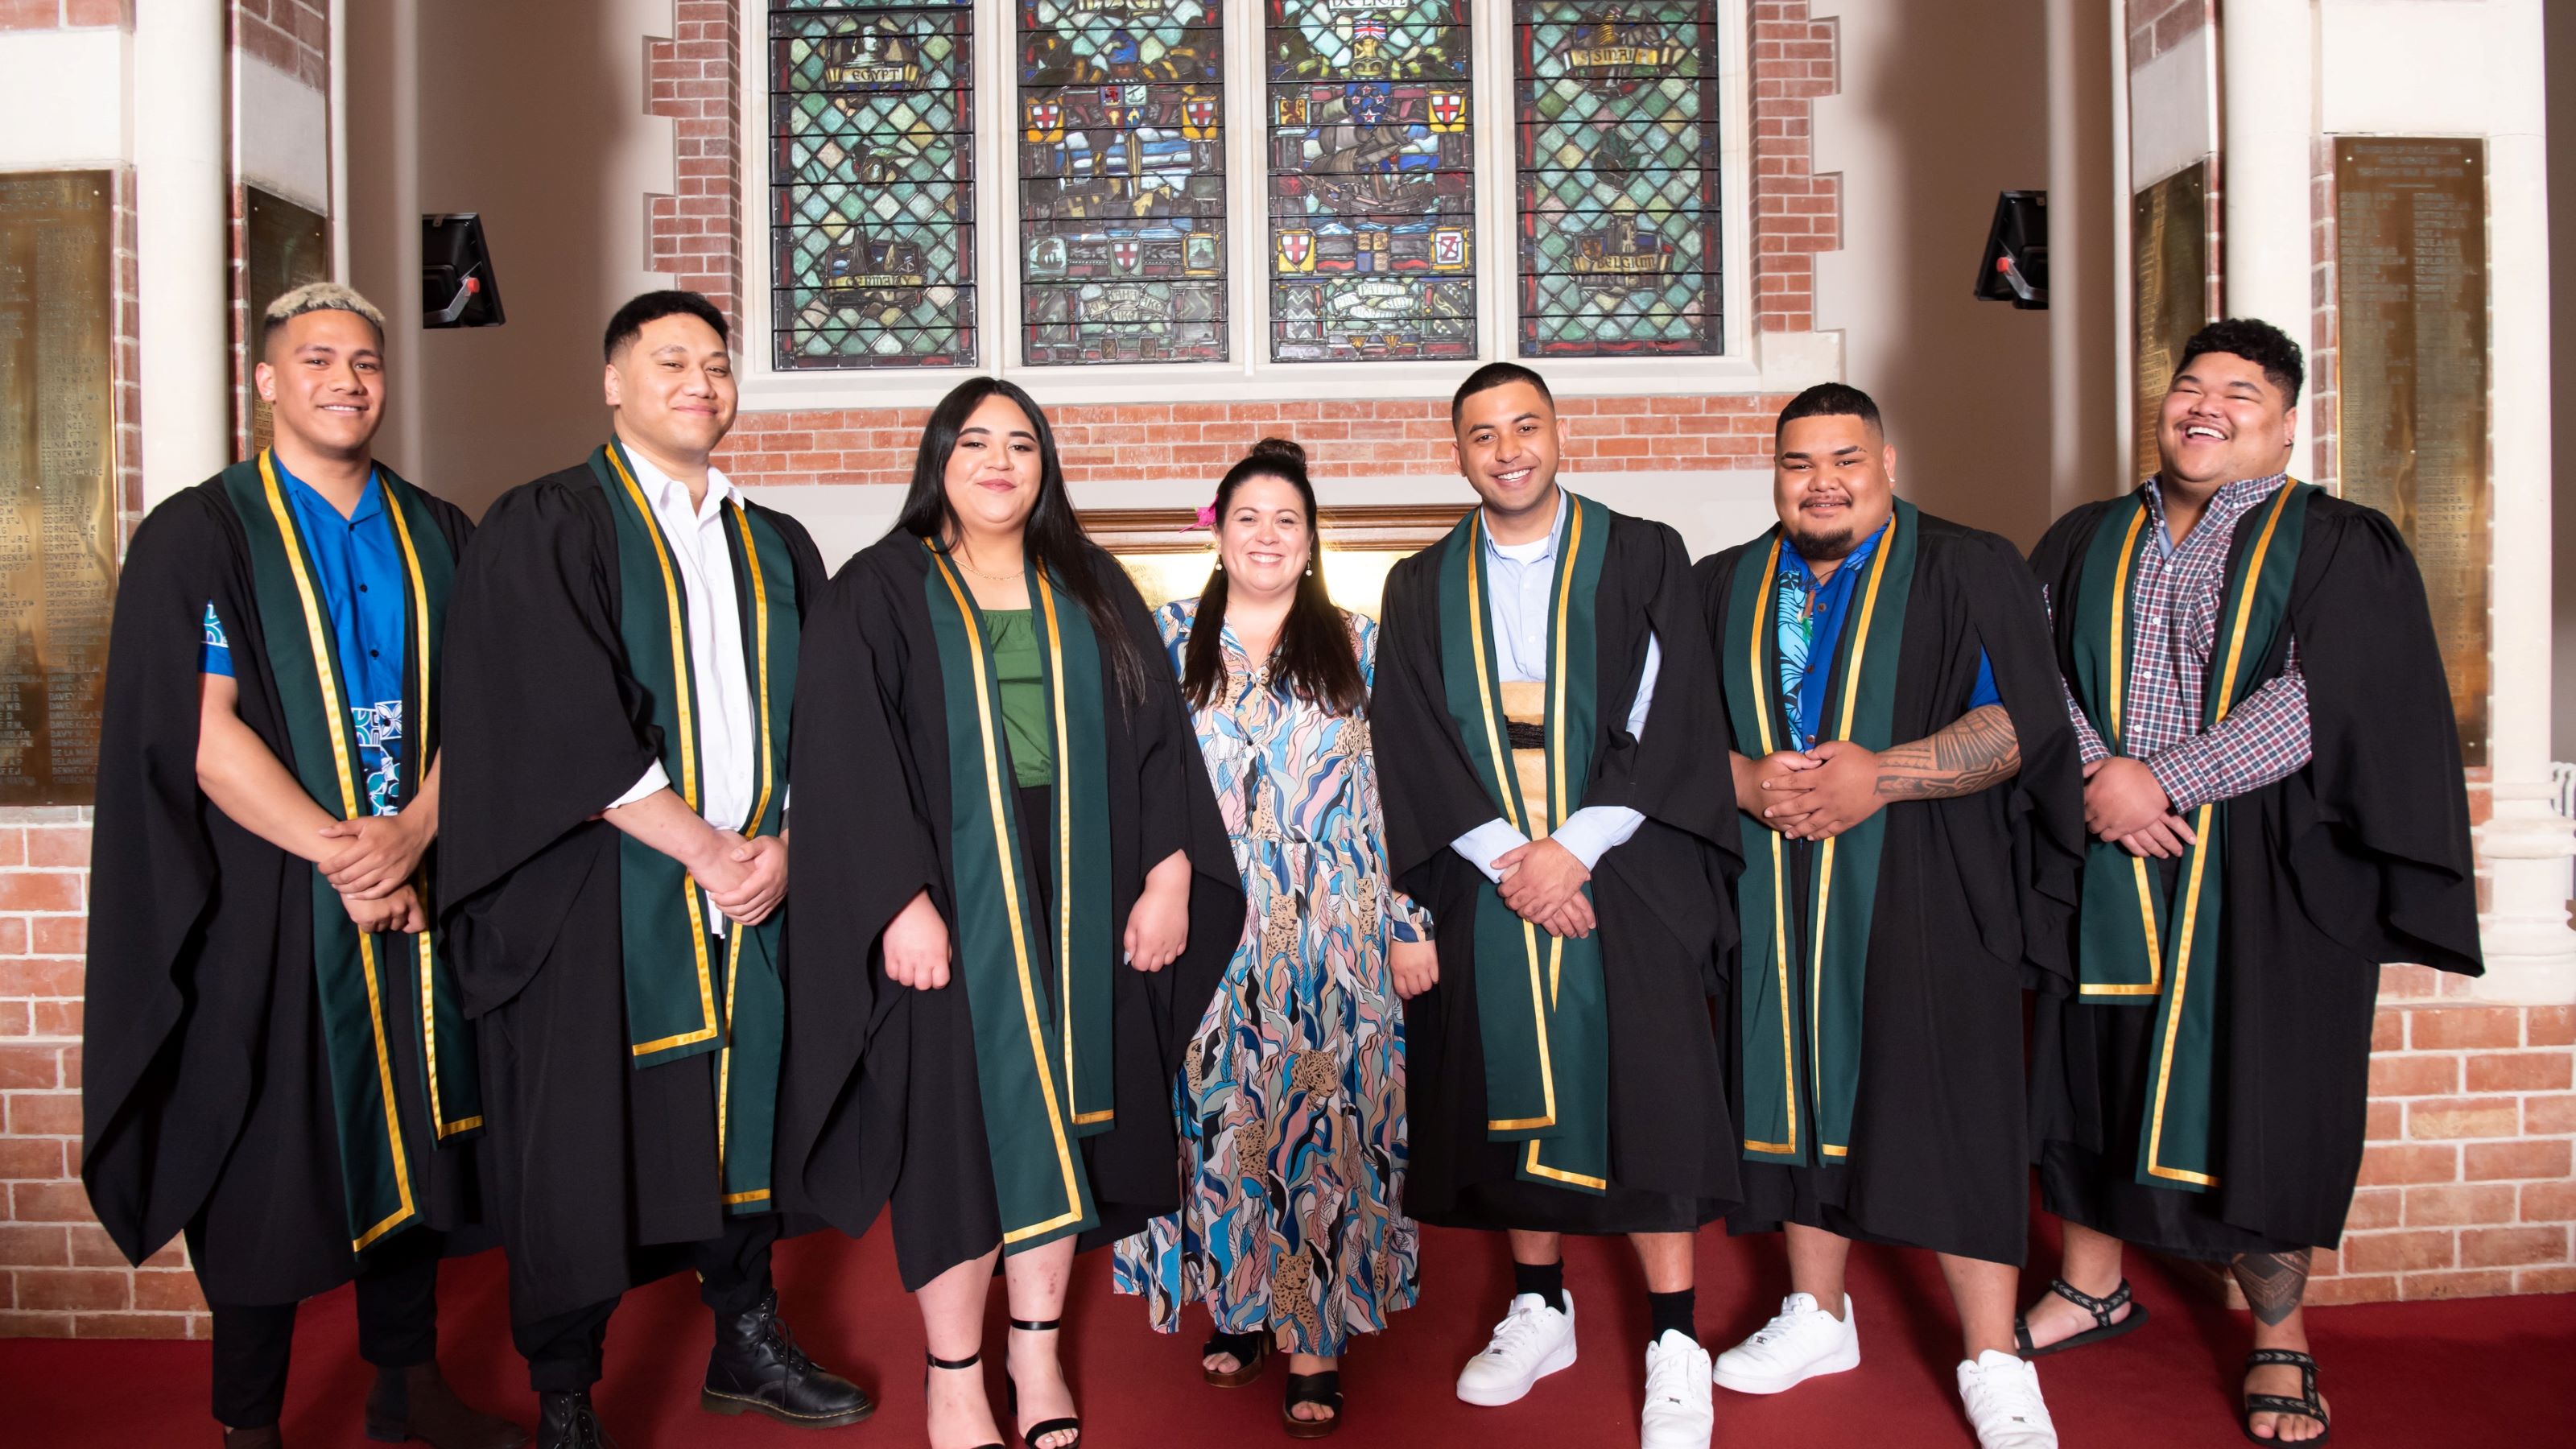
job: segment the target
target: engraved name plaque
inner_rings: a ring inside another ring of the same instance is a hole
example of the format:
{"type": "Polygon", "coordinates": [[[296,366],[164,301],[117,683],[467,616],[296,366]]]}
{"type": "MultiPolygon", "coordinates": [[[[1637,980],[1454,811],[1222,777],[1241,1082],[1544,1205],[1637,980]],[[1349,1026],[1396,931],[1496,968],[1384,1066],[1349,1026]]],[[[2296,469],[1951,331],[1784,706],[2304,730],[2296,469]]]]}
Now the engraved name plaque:
{"type": "Polygon", "coordinates": [[[115,579],[119,522],[111,361],[112,215],[109,174],[102,172],[0,174],[0,654],[0,805],[87,805],[93,798],[105,658],[115,579]]]}
{"type": "Polygon", "coordinates": [[[2487,763],[2489,647],[2488,299],[2484,143],[2457,139],[2346,138],[2338,141],[2336,291],[2340,328],[2335,401],[2341,495],[2387,513],[2407,539],[2423,574],[2468,766],[2487,763]]]}
{"type": "Polygon", "coordinates": [[[2132,243],[2134,274],[2133,395],[2135,403],[2132,483],[2142,482],[2156,472],[2160,461],[2157,438],[2159,416],[2178,359],[2191,336],[2207,323],[2209,312],[2209,249],[2204,166],[2196,164],[2135,194],[2132,206],[2132,243]]]}

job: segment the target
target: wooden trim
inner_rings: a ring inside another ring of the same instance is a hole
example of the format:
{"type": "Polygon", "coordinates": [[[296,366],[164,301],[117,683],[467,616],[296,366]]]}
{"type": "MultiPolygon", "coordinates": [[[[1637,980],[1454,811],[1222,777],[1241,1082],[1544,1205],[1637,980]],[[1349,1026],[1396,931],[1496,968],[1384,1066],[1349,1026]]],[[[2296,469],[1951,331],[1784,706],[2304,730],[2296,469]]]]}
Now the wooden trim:
{"type": "MultiPolygon", "coordinates": [[[[1319,534],[1323,545],[1333,549],[1412,552],[1431,545],[1457,525],[1470,504],[1428,504],[1324,506],[1320,511],[1319,534]]],[[[1197,525],[1195,509],[1177,508],[1082,509],[1078,518],[1093,541],[1113,554],[1199,553],[1212,546],[1212,534],[1197,525]]]]}

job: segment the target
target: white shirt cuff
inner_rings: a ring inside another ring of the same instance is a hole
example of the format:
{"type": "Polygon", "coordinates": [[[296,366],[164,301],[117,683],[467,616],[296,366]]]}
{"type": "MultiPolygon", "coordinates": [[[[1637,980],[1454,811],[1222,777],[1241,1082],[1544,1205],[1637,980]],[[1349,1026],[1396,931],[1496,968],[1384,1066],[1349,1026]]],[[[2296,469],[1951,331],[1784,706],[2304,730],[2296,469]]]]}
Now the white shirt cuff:
{"type": "Polygon", "coordinates": [[[659,791],[670,788],[669,778],[661,762],[655,760],[633,786],[605,808],[614,809],[634,804],[659,791]]]}
{"type": "Polygon", "coordinates": [[[1452,843],[1452,848],[1496,884],[1500,884],[1501,876],[1492,863],[1495,858],[1528,843],[1528,838],[1501,818],[1497,817],[1457,837],[1452,843]]]}
{"type": "Polygon", "coordinates": [[[1588,871],[1596,869],[1599,858],[1609,850],[1628,841],[1640,827],[1644,818],[1640,812],[1629,807],[1597,806],[1576,810],[1551,837],[1577,858],[1588,871]]]}

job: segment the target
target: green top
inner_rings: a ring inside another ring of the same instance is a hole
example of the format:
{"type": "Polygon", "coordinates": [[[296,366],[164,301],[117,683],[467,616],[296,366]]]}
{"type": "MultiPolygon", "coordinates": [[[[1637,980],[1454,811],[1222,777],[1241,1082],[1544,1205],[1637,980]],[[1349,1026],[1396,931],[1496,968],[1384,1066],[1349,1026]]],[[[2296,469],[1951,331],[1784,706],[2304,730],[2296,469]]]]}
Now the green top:
{"type": "Polygon", "coordinates": [[[1054,742],[1050,710],[1046,696],[1040,644],[1031,609],[993,610],[982,610],[983,626],[999,685],[999,701],[1016,783],[1022,786],[1051,785],[1055,777],[1054,742]]]}

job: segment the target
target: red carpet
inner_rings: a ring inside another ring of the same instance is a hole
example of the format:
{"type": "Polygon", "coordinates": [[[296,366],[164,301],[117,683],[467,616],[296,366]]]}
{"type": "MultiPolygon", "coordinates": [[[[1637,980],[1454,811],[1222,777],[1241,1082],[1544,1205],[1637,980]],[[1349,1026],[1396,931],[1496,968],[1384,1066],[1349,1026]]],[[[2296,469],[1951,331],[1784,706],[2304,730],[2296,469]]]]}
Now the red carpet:
{"type": "MultiPolygon", "coordinates": [[[[1451,1397],[1452,1376],[1500,1311],[1509,1271],[1500,1244],[1471,1234],[1426,1232],[1426,1299],[1378,1339],[1361,1339],[1344,1373],[1351,1424],[1331,1441],[1347,1449],[1633,1444],[1643,1333],[1639,1282],[1624,1243],[1570,1243],[1569,1278],[1582,1322],[1582,1361],[1506,1410],[1471,1409],[1451,1397]]],[[[804,1344],[871,1387],[884,1405],[867,1425],[820,1433],[699,1413],[694,1404],[707,1346],[707,1323],[685,1278],[632,1293],[612,1326],[601,1407],[624,1449],[920,1445],[920,1320],[897,1283],[883,1230],[858,1245],[824,1233],[782,1247],[778,1268],[788,1315],[804,1344]]],[[[2576,1434],[2576,1296],[2318,1309],[2311,1316],[2339,1445],[2565,1446],[2576,1434]]],[[[1867,1359],[1858,1371],[1764,1400],[1718,1392],[1718,1446],[1971,1446],[1951,1377],[1957,1351],[1947,1298],[1930,1255],[1860,1248],[1851,1283],[1867,1359]]],[[[2243,1323],[2143,1261],[2131,1273],[2156,1321],[2117,1343],[2042,1360],[2043,1386],[2069,1449],[2243,1444],[2230,1413],[2244,1341],[2243,1323]]],[[[1182,1338],[1153,1335],[1136,1300],[1111,1295],[1105,1254],[1078,1265],[1069,1353],[1093,1448],[1288,1444],[1275,1425],[1282,1369],[1251,1388],[1220,1392],[1199,1383],[1195,1361],[1203,1318],[1182,1338]]],[[[214,1446],[204,1344],[0,1340],[0,1442],[28,1446],[214,1446]]],[[[372,1372],[355,1357],[352,1305],[346,1289],[305,1306],[284,1429],[289,1446],[361,1446],[357,1415],[372,1372]]],[[[450,1375],[480,1403],[530,1418],[534,1406],[506,1333],[502,1262],[490,1254],[448,1266],[442,1289],[444,1360],[450,1375]]],[[[1776,1243],[1709,1231],[1701,1240],[1699,1318],[1704,1337],[1723,1346],[1758,1325],[1786,1289],[1776,1243]]],[[[1001,1308],[997,1284],[990,1344],[998,1351],[1001,1308]]]]}

